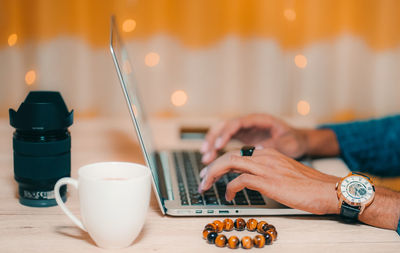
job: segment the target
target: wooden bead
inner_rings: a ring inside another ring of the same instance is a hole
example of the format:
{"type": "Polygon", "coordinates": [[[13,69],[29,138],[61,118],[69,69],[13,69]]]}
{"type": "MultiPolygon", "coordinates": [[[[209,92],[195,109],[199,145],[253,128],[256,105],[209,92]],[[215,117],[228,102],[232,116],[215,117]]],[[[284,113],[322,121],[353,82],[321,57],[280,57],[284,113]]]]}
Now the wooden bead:
{"type": "Polygon", "coordinates": [[[245,249],[251,249],[253,246],[253,240],[248,236],[246,236],[242,238],[241,243],[242,247],[245,249]]]}
{"type": "Polygon", "coordinates": [[[231,236],[230,238],[229,236],[228,242],[228,244],[227,242],[229,248],[234,249],[238,248],[240,241],[238,237],[236,236],[231,236]]]}
{"type": "Polygon", "coordinates": [[[217,231],[217,226],[216,225],[212,223],[208,223],[204,228],[205,229],[211,229],[215,231],[217,231]]]}
{"type": "Polygon", "coordinates": [[[270,224],[268,224],[265,229],[265,231],[272,230],[276,231],[276,230],[275,226],[274,226],[270,224]]]}
{"type": "Polygon", "coordinates": [[[225,235],[221,234],[217,236],[215,240],[215,245],[219,247],[225,247],[226,243],[227,243],[227,239],[225,235]]]}
{"type": "Polygon", "coordinates": [[[216,232],[221,232],[223,230],[224,226],[223,222],[219,221],[220,220],[216,220],[212,223],[216,225],[216,232]]]}
{"type": "Polygon", "coordinates": [[[260,221],[257,226],[257,231],[260,233],[265,233],[266,231],[265,229],[264,231],[264,226],[267,225],[268,225],[268,223],[264,221],[260,221]]]}
{"type": "Polygon", "coordinates": [[[229,231],[233,230],[234,226],[234,222],[230,219],[226,218],[228,219],[224,219],[223,223],[224,225],[224,229],[225,231],[229,231]]]}
{"type": "Polygon", "coordinates": [[[265,239],[265,244],[267,245],[271,245],[273,240],[273,239],[270,233],[267,233],[263,234],[263,235],[265,239]]]}
{"type": "Polygon", "coordinates": [[[208,234],[212,232],[215,232],[215,230],[209,229],[204,229],[202,233],[203,234],[203,238],[206,239],[207,239],[208,234]]]}
{"type": "Polygon", "coordinates": [[[273,240],[273,241],[277,240],[277,235],[278,235],[276,230],[269,230],[265,233],[269,233],[271,236],[273,240]]]}
{"type": "Polygon", "coordinates": [[[246,225],[246,223],[244,219],[240,218],[236,219],[234,223],[234,227],[235,227],[237,231],[243,231],[245,229],[246,225]]]}
{"type": "Polygon", "coordinates": [[[254,245],[256,248],[260,248],[264,247],[265,243],[265,237],[262,235],[256,235],[254,238],[253,243],[254,241],[254,245]]]}
{"type": "Polygon", "coordinates": [[[214,244],[215,242],[215,240],[218,235],[216,232],[211,232],[207,235],[207,239],[210,244],[214,244]]]}
{"type": "Polygon", "coordinates": [[[253,219],[249,219],[247,222],[246,227],[247,225],[247,230],[250,231],[255,231],[257,227],[258,222],[256,221],[258,220],[253,219]]]}

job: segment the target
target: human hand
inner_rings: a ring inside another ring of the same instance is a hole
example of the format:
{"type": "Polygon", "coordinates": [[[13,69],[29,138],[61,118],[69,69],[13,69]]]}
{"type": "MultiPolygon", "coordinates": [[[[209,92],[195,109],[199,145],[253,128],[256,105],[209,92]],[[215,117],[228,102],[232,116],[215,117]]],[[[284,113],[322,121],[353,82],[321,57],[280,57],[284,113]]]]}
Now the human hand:
{"type": "Polygon", "coordinates": [[[288,156],[295,158],[303,156],[307,150],[307,141],[305,132],[291,127],[284,122],[270,115],[264,114],[251,114],[239,118],[228,120],[211,128],[207,134],[201,150],[203,154],[202,161],[205,165],[216,159],[217,151],[225,147],[228,142],[232,139],[236,139],[247,145],[255,146],[258,148],[274,148],[279,151],[288,156]]]}
{"type": "Polygon", "coordinates": [[[236,193],[246,188],[256,191],[287,206],[316,214],[329,214],[338,213],[338,201],[335,189],[335,185],[339,178],[322,173],[312,168],[306,166],[294,160],[271,148],[255,150],[252,156],[240,156],[239,151],[233,151],[225,154],[213,162],[201,171],[200,175],[203,179],[199,187],[199,192],[203,192],[210,188],[216,181],[226,173],[231,171],[241,173],[239,176],[227,184],[226,195],[226,200],[230,201],[234,198],[236,193]]]}

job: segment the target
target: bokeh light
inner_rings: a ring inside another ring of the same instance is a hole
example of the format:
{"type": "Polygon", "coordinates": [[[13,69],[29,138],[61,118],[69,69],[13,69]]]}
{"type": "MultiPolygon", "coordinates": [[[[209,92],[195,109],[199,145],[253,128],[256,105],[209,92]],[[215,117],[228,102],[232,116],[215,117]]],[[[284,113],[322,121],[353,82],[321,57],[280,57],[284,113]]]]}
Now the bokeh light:
{"type": "Polygon", "coordinates": [[[302,68],[302,69],[306,67],[307,65],[307,59],[304,55],[300,54],[298,55],[296,55],[294,60],[296,65],[298,68],[302,68]]]}
{"type": "Polygon", "coordinates": [[[25,80],[26,84],[30,86],[30,85],[34,84],[34,83],[36,80],[36,72],[33,70],[31,70],[27,72],[25,76],[25,80]]]}
{"type": "Polygon", "coordinates": [[[294,21],[296,18],[296,12],[292,9],[285,9],[283,15],[284,13],[284,17],[289,21],[294,21]]]}
{"type": "Polygon", "coordinates": [[[297,111],[300,115],[305,116],[309,114],[310,112],[310,104],[306,101],[304,100],[300,100],[297,104],[297,111]]]}
{"type": "Polygon", "coordinates": [[[122,26],[122,30],[125,32],[131,32],[136,28],[136,24],[135,20],[131,19],[127,19],[123,22],[122,26]]]}
{"type": "Polygon", "coordinates": [[[14,46],[17,42],[18,38],[17,34],[14,33],[14,34],[9,35],[8,40],[8,44],[10,47],[14,46]]]}
{"type": "Polygon", "coordinates": [[[158,54],[154,52],[152,52],[148,53],[145,57],[145,64],[150,67],[153,67],[159,64],[160,58],[159,54],[158,54]]]}
{"type": "Polygon", "coordinates": [[[185,91],[181,90],[177,90],[173,92],[171,96],[171,102],[174,106],[179,107],[185,105],[188,99],[188,97],[185,91]]]}

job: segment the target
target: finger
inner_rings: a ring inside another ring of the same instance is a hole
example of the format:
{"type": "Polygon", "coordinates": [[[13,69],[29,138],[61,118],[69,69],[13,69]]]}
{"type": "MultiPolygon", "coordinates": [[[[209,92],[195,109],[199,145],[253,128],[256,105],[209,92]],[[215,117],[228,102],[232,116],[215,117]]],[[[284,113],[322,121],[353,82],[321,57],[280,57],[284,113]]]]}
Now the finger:
{"type": "Polygon", "coordinates": [[[262,160],[269,159],[269,164],[271,161],[271,159],[275,159],[274,157],[281,155],[282,155],[281,153],[273,148],[269,147],[264,147],[258,146],[259,148],[256,147],[251,157],[254,158],[258,158],[260,157],[264,159],[262,160]]]}
{"type": "Polygon", "coordinates": [[[232,153],[228,153],[214,161],[211,165],[208,166],[207,172],[204,176],[202,181],[199,187],[199,191],[202,192],[210,188],[214,182],[215,182],[222,176],[228,172],[233,170],[237,171],[241,173],[245,173],[258,175],[262,174],[262,173],[265,168],[259,163],[254,162],[249,158],[240,156],[232,153]]]}
{"type": "Polygon", "coordinates": [[[227,184],[226,192],[225,197],[227,201],[232,201],[234,198],[237,192],[241,191],[245,188],[246,188],[257,191],[261,191],[261,186],[266,184],[266,180],[263,178],[255,175],[249,174],[241,174],[241,175],[237,177],[227,184]]]}
{"type": "Polygon", "coordinates": [[[205,137],[205,143],[207,144],[203,144],[202,150],[203,154],[209,152],[214,147],[216,138],[219,136],[221,131],[227,123],[227,121],[221,123],[221,122],[217,124],[212,126],[207,133],[205,137]]]}
{"type": "Polygon", "coordinates": [[[274,130],[275,126],[280,124],[279,120],[269,115],[263,114],[252,114],[233,120],[227,124],[221,129],[221,133],[220,137],[217,137],[215,143],[215,148],[220,149],[224,147],[233,137],[240,137],[244,138],[240,135],[245,134],[250,137],[252,135],[252,131],[244,131],[243,133],[239,132],[244,129],[250,129],[255,127],[265,129],[270,129],[273,136],[277,132],[272,130],[274,130]]]}
{"type": "Polygon", "coordinates": [[[217,156],[217,153],[214,148],[213,150],[210,151],[206,153],[202,156],[202,158],[201,162],[204,164],[208,164],[215,160],[217,156]]]}
{"type": "Polygon", "coordinates": [[[276,124],[279,120],[270,115],[266,114],[251,114],[242,118],[242,126],[245,128],[253,127],[266,128],[270,128],[276,124]]]}
{"type": "Polygon", "coordinates": [[[272,148],[275,149],[276,145],[274,140],[273,139],[269,139],[267,140],[262,142],[257,145],[256,148],[257,149],[261,150],[262,149],[268,149],[272,148]]]}
{"type": "MultiPolygon", "coordinates": [[[[217,158],[217,153],[216,151],[212,151],[207,153],[202,156],[202,163],[205,164],[209,164],[217,158]]],[[[275,148],[275,141],[272,139],[268,139],[270,140],[265,141],[258,145],[256,147],[257,150],[268,149],[270,150],[275,148]]]]}
{"type": "Polygon", "coordinates": [[[201,178],[203,178],[207,173],[208,166],[207,168],[207,166],[205,167],[200,171],[199,176],[201,178]]]}
{"type": "Polygon", "coordinates": [[[208,147],[208,142],[204,140],[200,149],[200,151],[203,155],[206,151],[207,153],[208,147]]]}
{"type": "Polygon", "coordinates": [[[260,144],[258,145],[256,145],[255,148],[257,150],[261,150],[265,148],[260,144]]]}
{"type": "Polygon", "coordinates": [[[232,137],[234,135],[240,130],[241,126],[241,120],[239,119],[235,119],[230,121],[221,129],[220,134],[217,138],[214,145],[214,148],[218,150],[223,148],[229,141],[232,137]]]}
{"type": "Polygon", "coordinates": [[[306,141],[301,139],[292,133],[288,134],[285,134],[278,139],[276,143],[276,148],[288,156],[293,158],[297,158],[302,156],[305,154],[307,147],[306,141]]]}
{"type": "Polygon", "coordinates": [[[214,147],[215,145],[215,139],[218,137],[221,130],[227,122],[223,122],[216,125],[212,126],[208,132],[205,137],[205,141],[203,143],[200,151],[203,155],[202,156],[202,160],[201,160],[203,164],[208,164],[214,160],[217,156],[217,153],[214,147]]]}

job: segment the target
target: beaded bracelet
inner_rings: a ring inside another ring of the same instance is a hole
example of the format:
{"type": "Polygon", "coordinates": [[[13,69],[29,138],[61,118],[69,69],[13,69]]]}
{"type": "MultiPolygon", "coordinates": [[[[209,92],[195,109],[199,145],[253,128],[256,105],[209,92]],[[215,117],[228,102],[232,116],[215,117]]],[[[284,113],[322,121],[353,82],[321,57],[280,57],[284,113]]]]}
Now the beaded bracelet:
{"type": "Polygon", "coordinates": [[[256,222],[258,221],[254,219],[250,219],[246,222],[243,218],[237,218],[234,222],[230,219],[224,219],[223,222],[216,220],[212,223],[207,224],[204,228],[203,233],[203,238],[207,240],[210,244],[214,244],[219,247],[225,247],[227,244],[229,248],[234,249],[239,248],[239,242],[244,249],[249,249],[253,247],[260,248],[264,247],[265,244],[269,245],[277,239],[277,233],[276,228],[272,225],[264,221],[256,222]],[[248,236],[243,237],[241,240],[236,236],[230,236],[229,239],[223,234],[219,234],[222,230],[227,231],[232,231],[234,227],[238,231],[242,231],[246,229],[246,227],[248,231],[257,231],[261,235],[257,235],[252,239],[248,236]]]}

